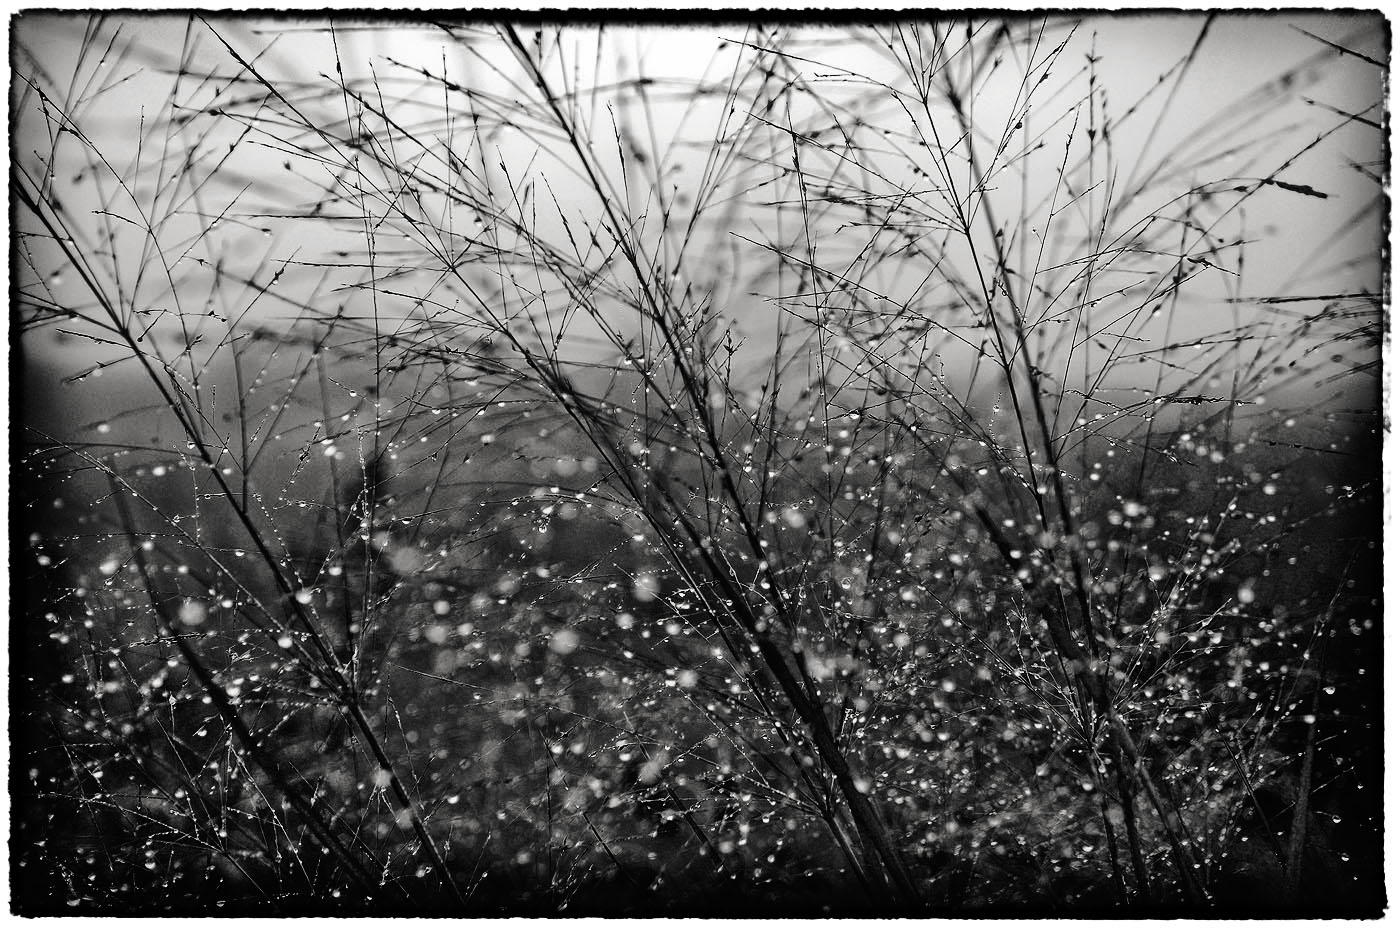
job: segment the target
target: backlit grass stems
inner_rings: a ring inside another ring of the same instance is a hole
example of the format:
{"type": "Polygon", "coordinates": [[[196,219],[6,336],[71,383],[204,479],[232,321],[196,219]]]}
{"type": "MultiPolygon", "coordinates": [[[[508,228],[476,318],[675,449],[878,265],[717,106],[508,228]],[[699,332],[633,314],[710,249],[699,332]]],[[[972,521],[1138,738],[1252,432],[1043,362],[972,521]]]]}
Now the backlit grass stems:
{"type": "MultiPolygon", "coordinates": [[[[71,81],[19,55],[14,95],[26,143],[13,166],[21,343],[58,332],[90,355],[68,389],[96,376],[142,383],[155,408],[69,431],[38,421],[26,442],[36,505],[86,492],[94,505],[63,535],[38,527],[29,542],[46,571],[66,570],[43,616],[62,673],[46,698],[47,738],[67,752],[68,768],[31,774],[36,799],[89,818],[20,865],[60,876],[69,905],[98,907],[95,887],[161,888],[171,908],[212,895],[240,907],[577,913],[619,908],[615,880],[642,913],[720,908],[704,889],[731,882],[738,901],[793,906],[811,876],[828,907],[903,913],[1016,906],[1204,910],[1220,903],[1261,785],[1299,776],[1279,872],[1290,895],[1300,891],[1326,695],[1340,681],[1325,643],[1368,634],[1369,600],[1350,584],[1366,541],[1339,545],[1333,583],[1299,596],[1276,579],[1313,527],[1378,491],[1359,482],[1319,499],[1310,429],[1339,456],[1373,428],[1379,268],[1364,256],[1259,294],[1246,208],[1270,198],[1320,199],[1323,183],[1298,172],[1329,145],[1373,146],[1379,100],[1356,112],[1310,110],[1307,131],[1274,130],[1319,71],[1306,59],[1272,92],[1241,96],[1225,129],[1180,136],[1172,122],[1212,30],[1208,17],[1173,68],[1124,106],[1110,85],[1112,47],[1070,18],[896,22],[864,29],[727,27],[696,75],[678,81],[631,49],[630,27],[432,24],[362,63],[359,27],[337,20],[282,43],[326,56],[302,74],[238,20],[190,20],[175,59],[144,51],[171,81],[143,114],[136,150],[111,153],[88,126],[138,50],[111,22],[88,27],[71,81]]],[[[1380,186],[1337,233],[1366,229],[1379,214],[1380,186]]]]}

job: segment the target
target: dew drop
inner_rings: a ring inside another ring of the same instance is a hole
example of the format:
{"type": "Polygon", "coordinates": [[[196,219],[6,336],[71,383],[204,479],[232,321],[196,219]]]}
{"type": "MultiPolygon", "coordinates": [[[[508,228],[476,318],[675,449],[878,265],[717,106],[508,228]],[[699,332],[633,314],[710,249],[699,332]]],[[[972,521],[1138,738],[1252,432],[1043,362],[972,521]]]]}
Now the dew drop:
{"type": "Polygon", "coordinates": [[[202,601],[191,598],[186,598],[179,608],[178,615],[181,622],[185,624],[195,626],[203,624],[207,618],[207,607],[202,601]]]}
{"type": "Polygon", "coordinates": [[[573,630],[566,627],[555,632],[550,639],[549,648],[557,654],[564,655],[571,654],[579,648],[579,634],[573,630]]]}

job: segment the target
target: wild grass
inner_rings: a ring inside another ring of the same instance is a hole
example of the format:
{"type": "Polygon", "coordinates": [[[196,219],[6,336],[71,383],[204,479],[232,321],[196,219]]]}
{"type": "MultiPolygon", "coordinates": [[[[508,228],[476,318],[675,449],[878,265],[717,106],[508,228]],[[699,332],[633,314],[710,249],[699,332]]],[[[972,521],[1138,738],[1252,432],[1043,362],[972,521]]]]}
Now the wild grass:
{"type": "Polygon", "coordinates": [[[1176,64],[1125,102],[1094,23],[1058,16],[832,27],[725,26],[703,71],[674,78],[633,49],[652,34],[615,26],[425,23],[367,62],[352,48],[388,28],[336,19],[271,35],[249,20],[190,18],[163,50],[109,19],[20,19],[12,100],[16,338],[31,357],[55,339],[69,355],[59,397],[102,412],[82,423],[23,409],[24,618],[15,635],[33,682],[12,677],[12,705],[27,723],[14,755],[20,912],[484,913],[1258,913],[1270,906],[1338,913],[1379,908],[1378,823],[1325,826],[1377,808],[1376,544],[1380,265],[1379,84],[1365,16],[1338,49],[1328,42],[1182,133],[1176,125],[1220,21],[1205,16],[1176,64]],[[1255,269],[1284,255],[1251,217],[1327,199],[1339,176],[1347,188],[1326,244],[1290,275],[1255,269]],[[1334,105],[1309,97],[1342,67],[1374,95],[1334,105]],[[77,28],[60,72],[29,44],[77,28]],[[142,99],[138,121],[102,126],[122,93],[142,99]]]}

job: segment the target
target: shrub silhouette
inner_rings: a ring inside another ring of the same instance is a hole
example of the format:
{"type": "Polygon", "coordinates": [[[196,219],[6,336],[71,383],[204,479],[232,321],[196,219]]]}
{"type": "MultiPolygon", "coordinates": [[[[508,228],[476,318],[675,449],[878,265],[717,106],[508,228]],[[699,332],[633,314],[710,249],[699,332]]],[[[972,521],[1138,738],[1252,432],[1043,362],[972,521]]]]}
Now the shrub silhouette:
{"type": "Polygon", "coordinates": [[[1378,98],[1316,106],[1329,63],[1378,95],[1373,16],[1178,137],[1169,126],[1222,18],[1202,18],[1171,71],[1123,106],[1091,27],[1064,16],[726,30],[709,71],[676,82],[627,57],[627,29],[438,22],[394,35],[437,56],[390,50],[365,70],[351,51],[360,21],[332,17],[297,39],[308,60],[283,60],[249,20],[189,18],[171,49],[144,48],[117,23],[29,15],[17,21],[14,260],[20,349],[72,353],[59,394],[99,405],[91,423],[26,409],[18,454],[28,589],[14,655],[46,657],[19,709],[13,781],[22,793],[19,913],[742,914],[1248,913],[1256,889],[1302,909],[1304,887],[1359,886],[1357,912],[1378,909],[1377,824],[1349,824],[1378,803],[1375,748],[1356,728],[1378,718],[1376,523],[1351,516],[1376,504],[1380,309],[1378,98]],[[1362,244],[1339,264],[1261,276],[1251,211],[1323,200],[1341,176],[1347,199],[1330,241],[1362,244]],[[137,130],[107,142],[98,131],[125,84],[150,105],[137,130]],[[42,67],[36,44],[75,26],[70,76],[42,67]]]}

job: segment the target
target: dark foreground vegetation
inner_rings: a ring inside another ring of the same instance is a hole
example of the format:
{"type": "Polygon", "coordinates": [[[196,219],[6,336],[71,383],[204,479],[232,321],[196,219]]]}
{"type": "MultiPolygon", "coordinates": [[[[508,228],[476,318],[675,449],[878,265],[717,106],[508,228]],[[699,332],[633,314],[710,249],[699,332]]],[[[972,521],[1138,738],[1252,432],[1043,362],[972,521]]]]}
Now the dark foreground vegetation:
{"type": "Polygon", "coordinates": [[[641,56],[631,27],[313,22],[160,17],[136,32],[118,18],[21,16],[13,30],[12,331],[20,361],[12,429],[11,906],[19,915],[1153,915],[1377,917],[1382,909],[1380,404],[1383,19],[1358,15],[1202,113],[1188,89],[1209,56],[1230,53],[1232,17],[1191,17],[1178,60],[1137,88],[1125,85],[1122,50],[1075,17],[893,22],[868,28],[717,26],[687,79],[641,56]]]}

